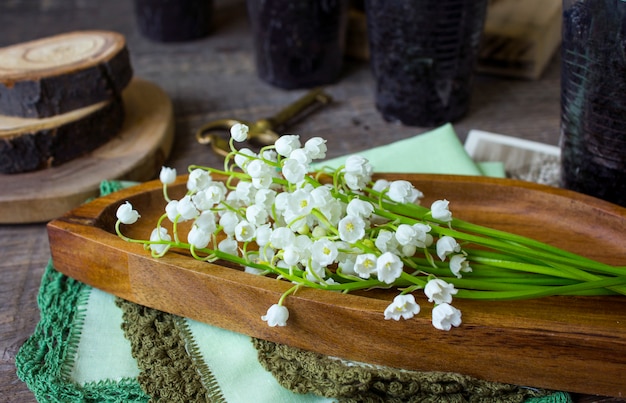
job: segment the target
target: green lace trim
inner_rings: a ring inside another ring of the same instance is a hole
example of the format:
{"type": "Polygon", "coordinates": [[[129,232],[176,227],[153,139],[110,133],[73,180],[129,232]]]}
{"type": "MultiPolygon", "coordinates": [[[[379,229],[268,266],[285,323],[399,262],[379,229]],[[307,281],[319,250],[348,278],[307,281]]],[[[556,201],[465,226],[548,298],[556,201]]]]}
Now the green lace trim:
{"type": "Polygon", "coordinates": [[[85,314],[80,307],[84,306],[91,290],[89,286],[67,277],[56,271],[50,261],[45,269],[38,297],[38,304],[41,314],[41,318],[32,336],[26,340],[16,355],[16,371],[19,378],[26,383],[38,401],[71,403],[72,402],[147,402],[148,398],[135,379],[127,378],[117,381],[89,382],[81,385],[73,382],[70,376],[73,360],[77,350],[85,314]]]}
{"type": "MultiPolygon", "coordinates": [[[[78,384],[72,381],[71,372],[78,347],[86,313],[85,308],[92,288],[60,273],[54,269],[52,261],[49,261],[42,278],[37,300],[41,315],[33,335],[27,339],[16,355],[16,371],[19,378],[26,383],[38,401],[71,403],[72,402],[147,402],[149,398],[142,390],[136,379],[125,378],[118,381],[108,380],[78,384]]],[[[102,196],[127,187],[128,183],[112,181],[102,183],[100,188],[102,196]]]]}
{"type": "Polygon", "coordinates": [[[137,379],[144,391],[151,396],[150,402],[212,402],[209,392],[203,386],[200,373],[196,367],[191,357],[187,352],[185,341],[176,327],[174,315],[169,314],[117,298],[115,303],[123,310],[123,322],[122,327],[126,338],[131,342],[131,351],[139,366],[140,373],[137,379]]]}
{"type": "Polygon", "coordinates": [[[484,381],[467,376],[453,373],[405,371],[390,368],[356,364],[350,365],[338,360],[319,354],[259,339],[252,339],[252,343],[257,350],[261,365],[272,374],[282,386],[297,393],[312,393],[331,398],[338,398],[341,403],[361,402],[374,403],[382,402],[391,403],[401,402],[414,403],[519,403],[530,398],[537,398],[532,403],[565,403],[571,401],[568,394],[484,381]]]}

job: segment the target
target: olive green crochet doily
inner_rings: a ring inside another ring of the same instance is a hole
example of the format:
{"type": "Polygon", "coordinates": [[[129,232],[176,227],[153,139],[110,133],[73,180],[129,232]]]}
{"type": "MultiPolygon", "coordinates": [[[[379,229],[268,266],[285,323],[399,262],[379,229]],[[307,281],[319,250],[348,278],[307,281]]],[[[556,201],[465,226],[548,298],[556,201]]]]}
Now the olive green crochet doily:
{"type": "MultiPolygon", "coordinates": [[[[310,393],[335,399],[342,403],[384,403],[418,402],[433,403],[518,403],[522,402],[561,403],[571,402],[568,394],[484,381],[454,373],[406,371],[382,367],[348,364],[326,356],[271,342],[253,338],[252,342],[259,354],[260,364],[271,372],[282,386],[297,393],[310,393]]],[[[115,302],[124,310],[124,328],[126,336],[131,342],[133,355],[137,360],[142,374],[138,379],[143,389],[157,401],[201,401],[224,402],[216,384],[206,390],[196,375],[200,373],[211,378],[209,368],[196,368],[185,352],[184,323],[175,316],[119,299],[115,302]]]]}
{"type": "Polygon", "coordinates": [[[568,395],[553,392],[479,380],[472,377],[454,373],[407,371],[390,368],[345,362],[319,354],[259,339],[252,339],[258,351],[261,364],[276,377],[282,386],[299,393],[313,393],[328,397],[338,398],[343,403],[361,402],[376,403],[381,402],[396,403],[446,403],[515,403],[538,397],[545,397],[535,401],[550,402],[568,402],[568,395]]]}

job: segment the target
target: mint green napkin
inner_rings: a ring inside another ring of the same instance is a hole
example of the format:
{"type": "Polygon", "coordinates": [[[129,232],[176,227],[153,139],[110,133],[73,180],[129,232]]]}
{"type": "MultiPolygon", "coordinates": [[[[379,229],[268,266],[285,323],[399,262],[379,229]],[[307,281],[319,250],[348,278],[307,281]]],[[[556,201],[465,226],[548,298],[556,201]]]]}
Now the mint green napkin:
{"type": "MultiPolygon", "coordinates": [[[[415,173],[453,174],[470,175],[484,175],[481,170],[466,152],[451,124],[447,124],[428,132],[403,140],[355,153],[368,159],[374,168],[374,172],[415,173]]],[[[317,166],[325,165],[334,168],[341,166],[345,161],[347,155],[318,163],[317,166]]]]}

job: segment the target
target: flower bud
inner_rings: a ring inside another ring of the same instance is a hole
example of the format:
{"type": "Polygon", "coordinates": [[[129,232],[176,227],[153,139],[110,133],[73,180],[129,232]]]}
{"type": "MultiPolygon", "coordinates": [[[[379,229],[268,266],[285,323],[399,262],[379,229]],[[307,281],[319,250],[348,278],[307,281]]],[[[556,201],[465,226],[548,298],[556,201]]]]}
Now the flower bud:
{"type": "Polygon", "coordinates": [[[231,127],[230,131],[231,137],[232,137],[234,141],[241,142],[247,140],[249,129],[247,125],[240,123],[236,123],[231,127]]]}
{"type": "Polygon", "coordinates": [[[126,201],[125,203],[119,206],[117,210],[116,215],[119,221],[124,224],[132,224],[136,222],[140,216],[138,212],[134,210],[130,202],[126,201]]]}

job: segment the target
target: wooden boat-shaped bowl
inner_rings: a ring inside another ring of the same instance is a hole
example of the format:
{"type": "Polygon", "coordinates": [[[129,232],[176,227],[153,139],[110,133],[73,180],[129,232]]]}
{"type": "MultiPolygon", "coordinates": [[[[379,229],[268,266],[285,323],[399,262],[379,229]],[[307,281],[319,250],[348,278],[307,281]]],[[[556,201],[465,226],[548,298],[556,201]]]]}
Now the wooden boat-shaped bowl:
{"type": "MultiPolygon", "coordinates": [[[[127,236],[147,239],[164,207],[161,183],[152,181],[94,200],[49,223],[48,228],[52,256],[56,269],[80,281],[133,302],[244,334],[350,360],[413,370],[456,372],[491,381],[608,396],[626,396],[626,297],[555,297],[518,301],[476,301],[456,299],[453,303],[463,312],[463,325],[448,332],[435,330],[430,322],[430,304],[422,302],[422,313],[410,320],[384,321],[383,311],[395,294],[382,292],[347,295],[305,288],[286,299],[291,316],[286,327],[269,328],[260,318],[291,285],[287,282],[245,273],[228,265],[203,263],[181,253],[170,253],[156,260],[140,245],[123,241],[114,232],[116,208],[128,200],[142,215],[138,222],[122,229],[127,236]]],[[[527,236],[612,265],[626,265],[626,209],[577,193],[521,181],[467,176],[385,174],[386,179],[410,179],[425,195],[425,206],[435,199],[448,198],[454,217],[527,236]]],[[[169,188],[173,197],[179,197],[186,191],[184,176],[169,188]]]]}

